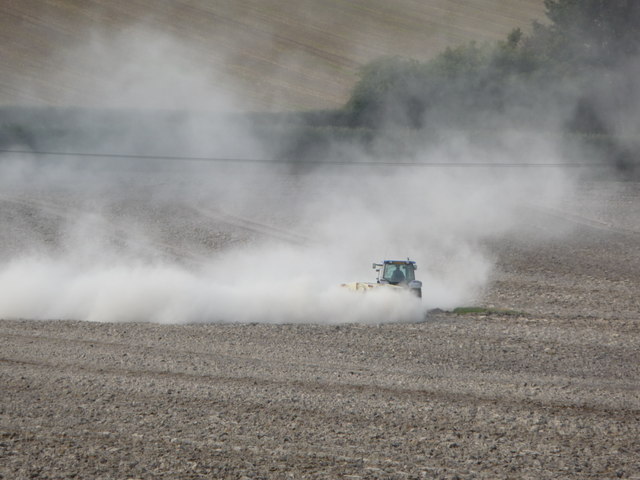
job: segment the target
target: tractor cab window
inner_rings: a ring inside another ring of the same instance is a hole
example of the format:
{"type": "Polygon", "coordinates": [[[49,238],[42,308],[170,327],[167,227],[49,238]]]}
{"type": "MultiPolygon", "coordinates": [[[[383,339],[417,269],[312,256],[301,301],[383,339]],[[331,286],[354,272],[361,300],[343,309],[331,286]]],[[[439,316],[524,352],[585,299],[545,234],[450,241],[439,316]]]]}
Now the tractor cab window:
{"type": "Polygon", "coordinates": [[[382,278],[386,280],[392,284],[396,284],[404,282],[409,282],[415,280],[414,268],[413,264],[385,264],[382,278]]]}

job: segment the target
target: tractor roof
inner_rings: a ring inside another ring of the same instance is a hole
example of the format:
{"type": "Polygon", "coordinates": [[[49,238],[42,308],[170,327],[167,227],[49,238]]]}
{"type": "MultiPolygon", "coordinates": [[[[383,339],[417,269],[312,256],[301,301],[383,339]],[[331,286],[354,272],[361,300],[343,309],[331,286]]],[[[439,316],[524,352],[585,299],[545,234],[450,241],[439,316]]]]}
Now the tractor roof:
{"type": "Polygon", "coordinates": [[[406,264],[404,265],[410,264],[414,265],[417,263],[414,261],[412,261],[408,259],[406,260],[385,260],[384,259],[383,264],[390,264],[401,265],[406,264]]]}

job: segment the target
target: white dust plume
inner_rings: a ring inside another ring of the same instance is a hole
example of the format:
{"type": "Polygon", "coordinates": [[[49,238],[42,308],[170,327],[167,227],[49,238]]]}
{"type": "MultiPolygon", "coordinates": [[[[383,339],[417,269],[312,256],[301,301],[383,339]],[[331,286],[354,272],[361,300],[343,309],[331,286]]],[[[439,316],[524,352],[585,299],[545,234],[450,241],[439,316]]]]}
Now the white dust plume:
{"type": "MultiPolygon", "coordinates": [[[[421,166],[416,164],[492,162],[552,163],[560,158],[553,140],[525,144],[517,134],[505,133],[503,146],[483,150],[458,133],[411,156],[386,159],[403,165],[370,165],[378,160],[356,146],[348,153],[355,166],[326,164],[309,169],[241,163],[33,157],[5,154],[0,161],[0,183],[5,245],[0,260],[0,318],[69,319],[108,322],[255,322],[374,323],[424,320],[428,309],[453,307],[477,300],[491,279],[493,260],[484,243],[512,231],[522,220],[523,207],[532,202],[555,205],[571,183],[561,170],[421,166]],[[408,257],[418,262],[417,278],[424,283],[422,301],[407,293],[383,289],[364,295],[348,291],[339,284],[355,281],[376,281],[371,263],[408,257]]],[[[148,127],[142,137],[85,125],[86,131],[99,132],[91,141],[57,139],[56,148],[68,151],[81,145],[106,153],[164,154],[219,158],[266,159],[275,148],[239,118],[206,120],[203,112],[228,112],[241,109],[241,102],[230,97],[218,83],[219,79],[166,36],[129,32],[120,38],[77,50],[65,61],[88,62],[88,67],[111,72],[105,88],[96,93],[97,107],[198,111],[197,115],[185,114],[167,131],[148,127]]]]}

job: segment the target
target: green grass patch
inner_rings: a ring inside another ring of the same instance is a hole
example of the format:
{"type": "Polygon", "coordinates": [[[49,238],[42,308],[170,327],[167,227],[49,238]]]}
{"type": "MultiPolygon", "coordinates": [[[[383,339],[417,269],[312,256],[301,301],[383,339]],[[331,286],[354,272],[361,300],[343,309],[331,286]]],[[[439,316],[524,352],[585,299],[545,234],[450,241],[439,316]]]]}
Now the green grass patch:
{"type": "Polygon", "coordinates": [[[519,316],[523,316],[527,314],[525,312],[507,309],[491,308],[487,307],[472,306],[468,307],[458,307],[452,310],[452,313],[460,315],[471,315],[475,314],[484,315],[498,315],[519,316]]]}

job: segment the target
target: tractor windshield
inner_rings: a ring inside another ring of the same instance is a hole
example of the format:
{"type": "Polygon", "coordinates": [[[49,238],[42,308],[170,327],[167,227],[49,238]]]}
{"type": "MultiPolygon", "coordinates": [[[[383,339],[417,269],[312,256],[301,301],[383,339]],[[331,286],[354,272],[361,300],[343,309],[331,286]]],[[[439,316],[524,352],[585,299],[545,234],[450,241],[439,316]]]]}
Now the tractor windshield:
{"type": "Polygon", "coordinates": [[[382,278],[392,284],[415,281],[415,276],[414,271],[415,269],[413,264],[401,263],[388,263],[384,265],[383,277],[382,278]]]}

